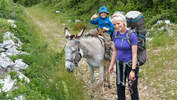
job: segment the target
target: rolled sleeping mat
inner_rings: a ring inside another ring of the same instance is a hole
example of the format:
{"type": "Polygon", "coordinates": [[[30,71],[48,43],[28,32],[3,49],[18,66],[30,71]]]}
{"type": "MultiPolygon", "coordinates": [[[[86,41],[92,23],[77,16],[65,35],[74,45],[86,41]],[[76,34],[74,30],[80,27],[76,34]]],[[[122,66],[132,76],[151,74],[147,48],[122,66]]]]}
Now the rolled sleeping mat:
{"type": "Polygon", "coordinates": [[[143,14],[138,11],[131,11],[129,12],[125,15],[127,20],[127,26],[129,27],[136,28],[137,32],[140,32],[140,34],[146,34],[145,23],[143,14]]]}

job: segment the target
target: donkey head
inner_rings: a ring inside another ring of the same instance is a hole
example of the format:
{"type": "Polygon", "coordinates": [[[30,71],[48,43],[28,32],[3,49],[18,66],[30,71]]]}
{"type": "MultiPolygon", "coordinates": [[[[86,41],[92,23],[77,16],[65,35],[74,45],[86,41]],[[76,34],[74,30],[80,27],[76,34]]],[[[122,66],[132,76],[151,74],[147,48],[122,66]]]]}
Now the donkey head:
{"type": "Polygon", "coordinates": [[[82,57],[80,51],[79,43],[80,44],[79,38],[82,37],[83,34],[85,30],[85,28],[83,28],[81,32],[77,35],[71,35],[68,29],[68,28],[65,27],[65,31],[63,32],[65,32],[65,36],[67,40],[67,42],[65,48],[65,66],[68,72],[73,72],[73,71],[76,65],[77,67],[80,60],[82,57]]]}

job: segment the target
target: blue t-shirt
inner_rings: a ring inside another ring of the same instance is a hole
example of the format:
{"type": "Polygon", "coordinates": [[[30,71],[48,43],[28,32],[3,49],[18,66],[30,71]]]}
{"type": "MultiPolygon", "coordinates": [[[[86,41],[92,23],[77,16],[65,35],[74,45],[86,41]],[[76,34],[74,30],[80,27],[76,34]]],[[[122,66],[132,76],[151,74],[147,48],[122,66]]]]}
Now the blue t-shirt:
{"type": "Polygon", "coordinates": [[[112,33],[114,29],[114,25],[112,23],[109,19],[108,17],[104,18],[100,17],[96,18],[94,20],[90,20],[90,23],[96,25],[102,29],[103,29],[103,27],[109,28],[109,32],[108,30],[107,33],[110,34],[112,33]]]}
{"type": "Polygon", "coordinates": [[[127,30],[124,34],[119,34],[121,33],[117,32],[117,37],[118,38],[115,38],[116,32],[113,32],[112,39],[114,43],[117,50],[117,58],[116,56],[117,60],[125,62],[132,61],[132,50],[131,46],[133,45],[137,45],[137,38],[134,32],[133,31],[130,35],[130,39],[129,37],[130,41],[131,44],[129,44],[126,38],[127,35],[125,35],[129,32],[127,30]],[[123,39],[119,38],[118,37],[123,37],[126,39],[121,40],[123,39]]]}

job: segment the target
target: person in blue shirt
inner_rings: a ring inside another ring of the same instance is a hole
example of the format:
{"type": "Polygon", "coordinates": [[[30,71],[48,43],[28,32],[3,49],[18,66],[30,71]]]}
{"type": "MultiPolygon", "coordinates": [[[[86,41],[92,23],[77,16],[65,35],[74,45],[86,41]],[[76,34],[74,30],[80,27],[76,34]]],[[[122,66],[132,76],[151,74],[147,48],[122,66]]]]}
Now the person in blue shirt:
{"type": "Polygon", "coordinates": [[[98,28],[96,29],[92,29],[94,30],[89,31],[89,34],[95,35],[99,33],[100,29],[101,29],[102,32],[103,30],[103,35],[105,36],[103,36],[105,40],[105,57],[106,59],[110,59],[111,51],[111,46],[112,44],[110,35],[111,35],[114,29],[114,26],[110,20],[108,16],[109,14],[109,12],[106,6],[103,6],[99,8],[99,15],[97,14],[95,14],[91,17],[90,22],[92,24],[97,25],[98,28]]]}
{"type": "Polygon", "coordinates": [[[112,23],[107,15],[109,15],[109,12],[107,8],[105,7],[107,6],[103,6],[99,8],[99,16],[98,14],[94,14],[91,18],[90,23],[98,26],[98,28],[100,28],[109,34],[109,35],[113,32],[114,28],[113,24],[112,23]]]}

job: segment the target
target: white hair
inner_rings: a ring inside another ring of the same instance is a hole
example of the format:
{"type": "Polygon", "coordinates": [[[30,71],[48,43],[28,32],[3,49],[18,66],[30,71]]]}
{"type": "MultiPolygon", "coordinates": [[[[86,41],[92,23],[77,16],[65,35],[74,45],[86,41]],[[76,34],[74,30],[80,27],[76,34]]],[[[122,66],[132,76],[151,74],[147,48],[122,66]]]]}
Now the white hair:
{"type": "Polygon", "coordinates": [[[126,27],[127,27],[127,21],[125,16],[120,12],[115,12],[111,17],[111,21],[113,22],[114,21],[118,21],[116,20],[123,21],[124,22],[126,27]]]}

